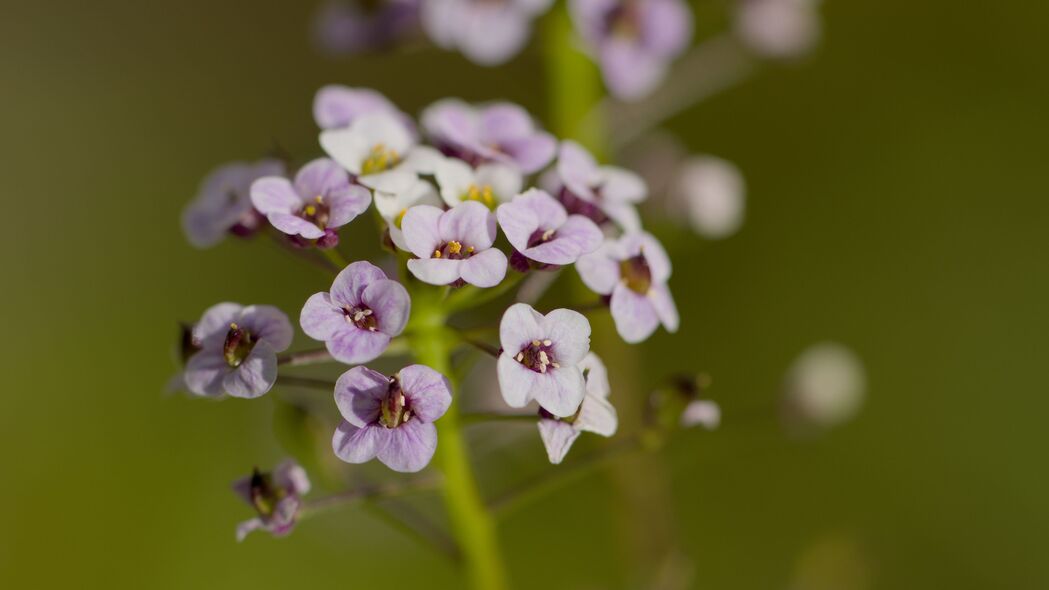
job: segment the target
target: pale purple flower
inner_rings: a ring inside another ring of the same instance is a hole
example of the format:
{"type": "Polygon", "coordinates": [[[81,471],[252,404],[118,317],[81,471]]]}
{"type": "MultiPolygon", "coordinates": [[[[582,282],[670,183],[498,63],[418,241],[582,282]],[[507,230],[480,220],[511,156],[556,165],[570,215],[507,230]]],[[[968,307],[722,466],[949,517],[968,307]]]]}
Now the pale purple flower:
{"type": "Polygon", "coordinates": [[[255,232],[262,223],[262,219],[252,206],[250,195],[250,187],[255,180],[265,176],[284,174],[284,166],[279,160],[265,159],[255,163],[235,162],[218,167],[204,179],[197,195],[185,208],[182,215],[182,226],[189,243],[198,248],[207,248],[219,243],[227,233],[245,237],[255,232]]]}
{"type": "Polygon", "coordinates": [[[497,362],[498,379],[503,398],[510,407],[523,407],[534,399],[548,412],[554,416],[565,417],[574,415],[582,402],[586,391],[581,362],[589,351],[591,329],[589,321],[580,313],[566,309],[557,309],[544,316],[527,304],[517,303],[506,309],[500,324],[500,339],[502,351],[497,362]]]}
{"type": "Polygon", "coordinates": [[[692,36],[692,13],[685,0],[569,0],[569,6],[575,28],[600,66],[607,86],[614,96],[622,100],[637,100],[651,93],[664,79],[669,64],[688,47],[692,36]]]}
{"type": "Polygon", "coordinates": [[[338,379],[335,390],[335,401],[344,419],[334,434],[332,447],[339,458],[350,463],[364,463],[376,457],[391,469],[401,472],[415,472],[424,468],[432,458],[437,445],[437,432],[433,423],[446,412],[452,401],[450,384],[447,378],[430,368],[422,365],[410,365],[391,378],[360,365],[349,370],[338,379]]]}
{"type": "Polygon", "coordinates": [[[507,61],[520,52],[531,35],[532,21],[549,9],[553,0],[425,0],[422,6],[421,19],[424,30],[435,44],[447,50],[457,49],[472,61],[481,65],[498,65],[507,61]]]}
{"type": "Polygon", "coordinates": [[[435,166],[435,179],[440,189],[441,197],[449,207],[454,207],[463,201],[478,201],[493,210],[500,203],[507,202],[521,191],[523,180],[520,172],[513,166],[498,162],[481,164],[475,169],[462,160],[455,158],[444,158],[435,166]]]}
{"type": "Polygon", "coordinates": [[[815,46],[821,36],[821,23],[818,12],[819,0],[737,0],[736,5],[735,25],[737,36],[757,54],[771,58],[790,58],[805,54],[815,46]]]}
{"type": "Polygon", "coordinates": [[[580,256],[594,251],[602,244],[603,234],[594,222],[581,215],[568,215],[564,207],[546,192],[533,188],[515,197],[512,202],[500,205],[496,212],[499,224],[507,238],[514,248],[528,259],[551,265],[565,265],[574,263],[580,256]]]}
{"type": "Polygon", "coordinates": [[[745,184],[741,173],[731,162],[711,156],[693,156],[684,162],[677,173],[672,190],[673,208],[681,213],[680,217],[688,221],[695,232],[710,239],[720,239],[728,237],[737,232],[743,222],[745,206],[745,184]]]}
{"type": "Polygon", "coordinates": [[[646,233],[632,233],[615,240],[608,240],[594,253],[580,257],[576,264],[576,268],[583,282],[593,291],[610,297],[610,310],[618,332],[626,342],[633,343],[642,341],[649,337],[661,323],[670,332],[675,332],[679,324],[678,312],[666,282],[671,277],[671,263],[661,244],[652,236],[646,233]]]}
{"type": "Polygon", "coordinates": [[[505,276],[507,268],[507,257],[499,250],[492,247],[496,236],[496,216],[486,207],[478,202],[467,201],[450,210],[444,211],[436,207],[421,205],[410,208],[402,220],[401,228],[411,253],[418,257],[407,261],[408,268],[419,280],[436,285],[446,285],[461,281],[480,287],[492,287],[500,283],[505,276]]]}
{"type": "Polygon", "coordinates": [[[365,261],[359,261],[351,264],[337,275],[329,292],[316,293],[307,300],[301,313],[300,324],[304,332],[312,338],[325,342],[327,349],[335,359],[348,364],[364,363],[380,356],[393,338],[403,331],[410,314],[410,298],[405,288],[397,282],[389,279],[381,269],[365,261]]]}
{"type": "Polygon", "coordinates": [[[308,493],[311,486],[305,470],[291,459],[283,462],[271,473],[263,473],[256,468],[251,475],[237,480],[233,485],[234,492],[257,511],[258,516],[239,524],[236,533],[237,540],[242,541],[251,531],[264,530],[278,537],[286,535],[293,529],[302,503],[301,497],[308,493]]]}
{"type": "Polygon", "coordinates": [[[255,207],[266,216],[270,223],[281,232],[311,240],[324,239],[326,247],[337,242],[336,228],[348,223],[366,210],[371,202],[371,194],[367,189],[351,183],[348,174],[332,160],[321,158],[304,165],[295,176],[294,183],[283,177],[274,176],[258,179],[251,187],[251,198],[255,207]]]}
{"type": "Polygon", "coordinates": [[[197,395],[218,396],[224,393],[240,398],[255,398],[268,392],[277,379],[277,353],[287,349],[293,338],[293,329],[286,315],[275,307],[263,305],[242,306],[234,303],[220,303],[208,309],[193,330],[193,340],[201,349],[188,360],[185,371],[185,381],[189,390],[197,395]]]}
{"type": "Polygon", "coordinates": [[[415,32],[419,23],[419,7],[421,0],[329,0],[320,7],[314,18],[314,38],[320,50],[332,55],[346,55],[377,51],[389,48],[402,39],[415,32]]]}
{"type": "Polygon", "coordinates": [[[313,115],[317,125],[322,129],[336,129],[350,126],[357,118],[374,113],[385,113],[403,116],[393,103],[382,94],[374,90],[366,88],[356,88],[335,84],[331,84],[320,88],[316,93],[313,104],[313,115]]]}
{"type": "Polygon", "coordinates": [[[610,390],[606,367],[597,355],[591,352],[586,355],[578,365],[583,372],[586,385],[584,398],[575,413],[569,417],[559,418],[544,410],[540,410],[541,419],[538,423],[539,432],[551,463],[556,464],[560,463],[576,439],[584,432],[591,432],[608,438],[616,432],[618,421],[616,410],[608,401],[610,390]]]}
{"type": "Polygon", "coordinates": [[[610,219],[628,232],[641,230],[641,224],[636,205],[648,197],[648,190],[644,180],[634,172],[613,166],[600,166],[589,152],[573,141],[563,141],[560,147],[554,182],[549,183],[569,212],[585,215],[600,225],[610,219]]]}
{"type": "Polygon", "coordinates": [[[387,225],[391,240],[398,249],[409,251],[401,226],[404,217],[409,209],[417,205],[442,206],[442,201],[437,191],[430,182],[418,179],[406,189],[397,193],[375,192],[374,197],[375,207],[387,225]]]}
{"type": "Polygon", "coordinates": [[[680,427],[687,428],[700,426],[708,430],[716,430],[720,424],[721,418],[721,413],[720,406],[714,401],[701,399],[697,399],[689,402],[684,409],[680,418],[680,427]]]}
{"type": "Polygon", "coordinates": [[[422,126],[436,146],[445,153],[463,160],[475,166],[485,162],[500,162],[516,166],[523,174],[530,174],[538,171],[550,162],[557,149],[556,140],[549,134],[537,128],[529,113],[519,106],[503,101],[475,107],[457,99],[445,99],[428,106],[421,115],[422,126]]]}

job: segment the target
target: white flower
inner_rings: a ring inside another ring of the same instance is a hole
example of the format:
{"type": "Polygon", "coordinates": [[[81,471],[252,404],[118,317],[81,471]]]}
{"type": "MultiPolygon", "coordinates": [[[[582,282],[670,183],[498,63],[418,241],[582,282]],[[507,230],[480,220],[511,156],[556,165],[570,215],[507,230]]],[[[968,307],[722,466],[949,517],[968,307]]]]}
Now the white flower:
{"type": "Polygon", "coordinates": [[[795,426],[831,427],[846,422],[857,414],[863,402],[866,391],[866,377],[862,362],[851,350],[840,344],[832,342],[823,342],[809,347],[794,361],[787,374],[784,395],[787,418],[794,421],[795,426]]]}
{"type": "Polygon", "coordinates": [[[676,206],[687,218],[694,231],[701,236],[712,239],[725,238],[737,232],[744,220],[745,204],[745,186],[743,178],[738,169],[731,162],[711,156],[696,156],[690,158],[681,166],[672,190],[676,206]]]}
{"type": "Polygon", "coordinates": [[[606,437],[612,436],[617,431],[618,421],[616,410],[608,401],[610,389],[606,368],[598,356],[591,352],[577,365],[583,372],[586,383],[584,398],[574,416],[563,418],[558,418],[548,413],[542,413],[543,417],[538,424],[539,432],[548,453],[549,460],[555,464],[560,463],[574,442],[582,432],[591,432],[606,437]]]}
{"type": "Polygon", "coordinates": [[[499,204],[510,200],[521,191],[523,182],[522,176],[514,167],[497,162],[481,164],[475,170],[463,161],[455,158],[442,158],[434,167],[435,176],[443,200],[451,208],[466,200],[475,200],[493,209],[499,204]]]}

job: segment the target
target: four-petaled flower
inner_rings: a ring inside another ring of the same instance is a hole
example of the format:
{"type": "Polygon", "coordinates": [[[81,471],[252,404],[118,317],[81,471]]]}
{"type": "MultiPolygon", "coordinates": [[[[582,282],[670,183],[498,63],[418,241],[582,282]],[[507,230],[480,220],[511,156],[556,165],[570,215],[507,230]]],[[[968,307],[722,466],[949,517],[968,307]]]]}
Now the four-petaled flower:
{"type": "Polygon", "coordinates": [[[656,239],[647,233],[626,234],[618,240],[607,241],[594,253],[580,257],[576,264],[576,268],[584,283],[592,290],[603,295],[610,295],[610,309],[618,332],[626,342],[633,343],[643,341],[651,335],[660,323],[671,333],[678,329],[679,317],[675,304],[666,283],[671,275],[671,263],[664,249],[656,239]]]}
{"type": "Polygon", "coordinates": [[[325,342],[328,350],[335,359],[348,364],[357,364],[376,359],[387,347],[391,339],[403,331],[410,313],[410,298],[404,287],[397,282],[389,279],[381,269],[365,261],[359,261],[351,264],[337,275],[329,292],[316,293],[309,298],[303,308],[300,318],[301,329],[310,337],[325,342]]]}
{"type": "Polygon", "coordinates": [[[571,141],[563,141],[560,147],[556,172],[546,180],[570,213],[581,214],[600,224],[610,219],[627,231],[640,231],[641,225],[635,205],[647,198],[647,186],[641,177],[633,172],[613,166],[599,166],[593,156],[578,144],[571,141]]]}
{"type": "Polygon", "coordinates": [[[507,268],[507,257],[499,250],[492,247],[496,236],[496,217],[486,206],[469,200],[447,211],[431,206],[421,205],[410,208],[403,218],[401,226],[409,249],[418,258],[407,261],[408,268],[419,280],[436,285],[445,285],[463,281],[479,287],[492,287],[500,283],[505,276],[507,268]]]}
{"type": "Polygon", "coordinates": [[[375,207],[387,225],[391,240],[398,249],[409,251],[401,226],[404,217],[409,209],[417,205],[441,206],[442,201],[433,185],[428,181],[418,179],[406,189],[397,193],[375,192],[374,197],[375,207]]]}
{"type": "Polygon", "coordinates": [[[411,365],[400,370],[398,374],[390,377],[362,366],[354,367],[338,378],[335,390],[335,401],[344,419],[334,434],[332,447],[339,458],[350,463],[363,463],[377,457],[383,464],[398,472],[416,472],[425,467],[431,459],[437,446],[437,432],[433,422],[442,416],[451,404],[451,388],[447,379],[436,371],[423,365],[411,365]]]}
{"type": "Polygon", "coordinates": [[[538,429],[551,463],[559,464],[582,432],[591,432],[606,437],[612,436],[617,429],[618,421],[616,410],[608,401],[610,390],[606,368],[600,358],[591,351],[578,365],[583,372],[585,381],[585,395],[579,407],[573,415],[560,418],[541,408],[538,429]]]}
{"type": "Polygon", "coordinates": [[[301,497],[309,492],[311,486],[305,470],[291,459],[282,463],[271,473],[265,473],[255,469],[251,475],[237,480],[233,485],[234,492],[257,511],[258,516],[239,524],[236,531],[237,540],[242,541],[251,532],[257,530],[265,530],[277,537],[287,535],[293,529],[302,503],[301,497]]]}
{"type": "Polygon", "coordinates": [[[370,191],[360,186],[351,184],[347,173],[331,160],[321,157],[303,166],[296,175],[293,183],[286,178],[274,176],[257,179],[251,188],[251,199],[256,208],[265,215],[271,224],[283,233],[311,240],[323,240],[319,245],[326,247],[334,246],[338,241],[335,229],[348,223],[366,210],[371,202],[370,191]]]}
{"type": "Polygon", "coordinates": [[[580,313],[566,309],[557,309],[544,316],[527,304],[517,303],[506,309],[500,324],[500,340],[502,351],[497,362],[498,379],[503,398],[510,407],[523,407],[534,398],[544,410],[555,416],[567,417],[575,414],[585,394],[585,384],[580,363],[589,351],[591,328],[588,320],[580,313]]]}
{"type": "Polygon", "coordinates": [[[574,26],[600,65],[606,85],[613,95],[622,100],[637,100],[651,93],[665,77],[668,64],[688,47],[692,34],[692,14],[685,0],[570,0],[569,4],[574,26]]]}
{"type": "Polygon", "coordinates": [[[421,19],[424,29],[435,44],[445,49],[459,49],[469,60],[482,65],[497,65],[505,62],[520,52],[530,36],[532,20],[544,13],[550,6],[553,0],[425,0],[422,5],[421,19]]]}
{"type": "Polygon", "coordinates": [[[517,105],[501,102],[475,107],[457,99],[445,99],[431,105],[422,112],[421,122],[425,131],[439,149],[449,155],[456,157],[476,166],[481,163],[495,161],[513,165],[526,175],[536,172],[551,162],[557,149],[556,140],[549,134],[538,129],[527,112],[517,105]]]}
{"type": "Polygon", "coordinates": [[[185,372],[185,382],[189,390],[197,395],[216,396],[226,393],[234,397],[255,398],[268,392],[276,381],[277,371],[277,353],[287,349],[293,338],[292,327],[286,315],[275,307],[263,305],[243,306],[232,303],[220,303],[208,309],[193,330],[193,340],[201,349],[188,360],[185,372]]]}
{"type": "Polygon", "coordinates": [[[509,200],[522,190],[522,176],[514,166],[496,162],[481,164],[475,169],[465,162],[455,158],[445,158],[435,166],[435,179],[440,189],[441,196],[448,207],[454,207],[463,201],[477,201],[494,210],[496,206],[509,200]]]}
{"type": "Polygon", "coordinates": [[[515,249],[529,259],[548,265],[565,265],[574,263],[580,256],[594,251],[602,244],[603,234],[594,222],[581,215],[568,215],[564,207],[546,192],[538,189],[530,189],[497,209],[497,217],[505,235],[515,249]]]}
{"type": "Polygon", "coordinates": [[[185,208],[182,215],[182,226],[188,241],[197,248],[208,248],[220,242],[227,233],[245,237],[255,232],[263,221],[253,207],[250,196],[251,185],[257,178],[282,174],[285,168],[279,160],[267,159],[255,163],[235,162],[218,167],[203,180],[197,196],[185,208]]]}

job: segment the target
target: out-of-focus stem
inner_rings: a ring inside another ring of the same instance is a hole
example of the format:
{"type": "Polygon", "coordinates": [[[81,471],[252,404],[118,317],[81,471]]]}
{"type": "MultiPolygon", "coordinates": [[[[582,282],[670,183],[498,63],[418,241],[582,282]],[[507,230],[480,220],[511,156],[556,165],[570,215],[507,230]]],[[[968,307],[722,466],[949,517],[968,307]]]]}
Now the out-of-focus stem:
{"type": "Polygon", "coordinates": [[[335,382],[328,380],[315,378],[285,375],[279,375],[276,384],[280,386],[290,386],[324,390],[330,392],[334,391],[335,386],[335,382]]]}
{"type": "MultiPolygon", "coordinates": [[[[459,419],[458,395],[453,395],[453,403],[445,415],[435,422],[438,432],[437,462],[444,474],[444,497],[453,533],[459,545],[471,585],[478,590],[504,590],[507,586],[494,520],[483,503],[469,459],[459,419]]],[[[415,296],[416,307],[413,315],[412,350],[419,361],[446,376],[451,376],[450,352],[457,338],[446,326],[446,318],[439,301],[415,296]]]]}
{"type": "Polygon", "coordinates": [[[393,497],[412,492],[438,488],[441,482],[440,478],[426,478],[403,482],[397,482],[367,486],[348,490],[304,502],[300,517],[308,517],[318,512],[353,503],[361,500],[393,497]]]}
{"type": "Polygon", "coordinates": [[[332,361],[332,357],[326,348],[294,352],[278,355],[278,365],[299,366],[328,362],[332,361]]]}
{"type": "Polygon", "coordinates": [[[488,422],[513,422],[530,423],[534,424],[539,419],[537,413],[515,414],[502,414],[478,412],[476,413],[465,413],[460,416],[462,424],[467,425],[488,422]]]}
{"type": "Polygon", "coordinates": [[[324,249],[318,249],[324,256],[339,271],[340,271],[349,265],[342,255],[334,248],[328,248],[324,249]]]}

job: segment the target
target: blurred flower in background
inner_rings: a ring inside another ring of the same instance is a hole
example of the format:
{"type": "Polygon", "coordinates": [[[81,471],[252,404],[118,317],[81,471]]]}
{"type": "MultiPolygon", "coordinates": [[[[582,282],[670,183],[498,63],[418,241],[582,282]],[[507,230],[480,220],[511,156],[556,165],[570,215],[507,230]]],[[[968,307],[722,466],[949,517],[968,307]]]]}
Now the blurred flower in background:
{"type": "Polygon", "coordinates": [[[421,10],[423,28],[436,45],[448,50],[457,49],[470,60],[480,65],[493,66],[504,63],[518,54],[527,43],[531,35],[532,21],[550,8],[553,0],[425,0],[421,10]]]}
{"type": "Polygon", "coordinates": [[[742,175],[731,162],[717,157],[702,155],[690,157],[678,167],[671,191],[670,205],[672,210],[683,215],[696,233],[709,239],[719,239],[728,237],[737,232],[743,223],[745,210],[745,187],[742,175]]]}
{"type": "Polygon", "coordinates": [[[383,50],[411,37],[417,32],[419,23],[419,5],[421,0],[332,0],[322,4],[314,15],[313,36],[315,44],[321,52],[331,55],[350,55],[383,50]]]}
{"type": "Polygon", "coordinates": [[[866,590],[872,587],[873,568],[869,554],[861,543],[852,535],[838,532],[823,534],[805,548],[797,560],[788,590],[866,590]]]}
{"type": "Polygon", "coordinates": [[[753,51],[766,58],[788,58],[800,56],[811,50],[819,40],[822,28],[818,10],[819,0],[738,0],[736,11],[735,26],[738,37],[753,51]]]}
{"type": "Polygon", "coordinates": [[[785,380],[782,402],[782,415],[785,425],[790,432],[803,433],[826,429],[845,423],[856,415],[863,403],[866,393],[866,375],[862,362],[853,351],[841,344],[833,342],[822,342],[809,347],[792,363],[785,380]]]}

